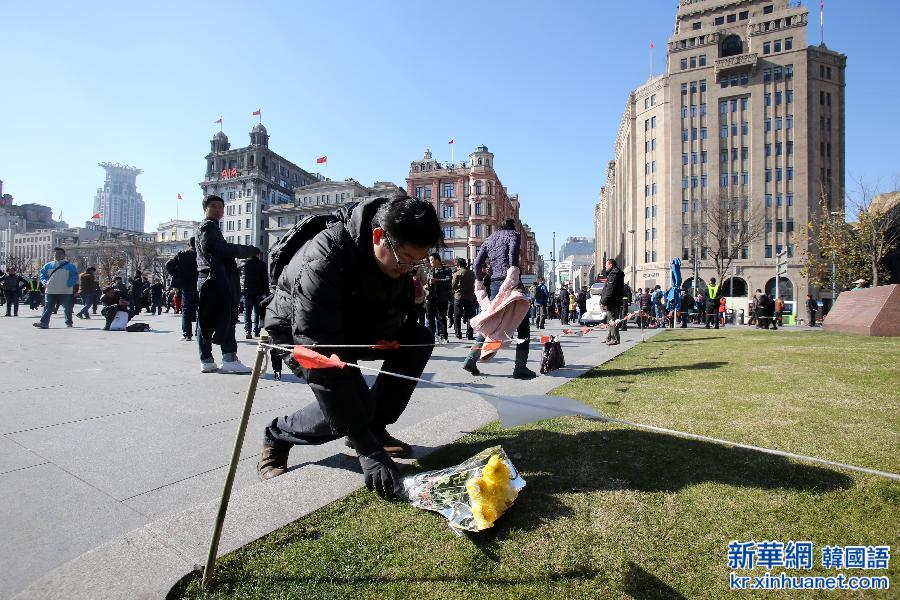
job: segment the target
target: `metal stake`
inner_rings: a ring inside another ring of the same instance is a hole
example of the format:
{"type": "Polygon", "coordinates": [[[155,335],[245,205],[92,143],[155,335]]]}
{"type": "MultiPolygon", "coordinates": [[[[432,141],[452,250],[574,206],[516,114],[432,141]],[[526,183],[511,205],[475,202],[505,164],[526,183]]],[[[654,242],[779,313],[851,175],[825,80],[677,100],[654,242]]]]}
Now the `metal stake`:
{"type": "Polygon", "coordinates": [[[243,411],[237,433],[227,476],[221,498],[201,584],[203,589],[209,589],[213,582],[216,557],[238,463],[256,390],[260,376],[263,359],[267,353],[263,344],[268,344],[268,334],[262,333],[257,349],[257,353],[247,392],[243,411]]]}

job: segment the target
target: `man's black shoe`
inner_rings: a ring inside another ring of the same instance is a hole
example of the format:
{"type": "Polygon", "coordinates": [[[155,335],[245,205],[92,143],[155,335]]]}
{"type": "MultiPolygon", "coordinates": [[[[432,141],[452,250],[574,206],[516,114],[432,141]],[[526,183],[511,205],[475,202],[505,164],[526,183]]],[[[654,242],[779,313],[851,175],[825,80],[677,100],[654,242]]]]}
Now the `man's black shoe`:
{"type": "Polygon", "coordinates": [[[513,378],[520,379],[524,379],[526,380],[536,378],[538,374],[531,370],[526,367],[518,367],[514,369],[513,378]]]}
{"type": "Polygon", "coordinates": [[[280,449],[267,444],[263,444],[257,466],[257,472],[260,480],[265,481],[281,475],[287,472],[287,463],[290,447],[280,449]]]}

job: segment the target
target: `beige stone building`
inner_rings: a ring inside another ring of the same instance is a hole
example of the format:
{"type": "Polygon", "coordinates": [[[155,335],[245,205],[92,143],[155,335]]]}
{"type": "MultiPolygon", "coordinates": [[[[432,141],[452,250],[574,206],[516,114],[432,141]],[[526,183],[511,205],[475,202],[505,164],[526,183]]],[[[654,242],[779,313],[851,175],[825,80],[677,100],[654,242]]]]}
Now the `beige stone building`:
{"type": "Polygon", "coordinates": [[[596,254],[598,262],[610,257],[618,259],[634,288],[668,284],[671,259],[681,257],[685,285],[692,288],[695,256],[700,287],[716,273],[711,245],[722,239],[711,230],[712,211],[727,207],[732,229],[738,232],[760,232],[734,247],[736,257],[721,283],[733,306],[743,307],[756,288],[774,291],[776,255],[785,250],[789,269],[778,285],[785,301],[802,300],[809,287],[801,275],[802,256],[808,245],[804,233],[812,211],[817,211],[823,193],[827,195],[831,211],[843,210],[844,170],[844,100],[846,56],[807,41],[808,8],[783,0],[681,0],[676,16],[675,31],[668,43],[666,74],[656,76],[629,94],[596,212],[596,254]]]}

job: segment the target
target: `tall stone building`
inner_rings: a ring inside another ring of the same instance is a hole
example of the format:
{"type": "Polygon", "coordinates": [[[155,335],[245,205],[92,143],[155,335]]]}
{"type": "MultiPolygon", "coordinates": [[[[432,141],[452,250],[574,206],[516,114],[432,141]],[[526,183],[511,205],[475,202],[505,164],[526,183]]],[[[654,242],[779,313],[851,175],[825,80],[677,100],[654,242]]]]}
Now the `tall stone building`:
{"type": "Polygon", "coordinates": [[[756,288],[774,291],[776,255],[785,250],[789,269],[778,285],[786,301],[802,300],[809,286],[800,273],[803,252],[807,249],[806,225],[824,195],[831,211],[842,210],[844,190],[844,97],[846,56],[821,45],[807,45],[808,8],[786,0],[681,0],[668,50],[666,74],[654,77],[629,94],[596,212],[596,251],[598,263],[609,256],[622,262],[628,279],[635,288],[667,284],[671,259],[682,258],[685,287],[693,287],[693,260],[697,259],[699,287],[715,274],[711,246],[722,238],[711,234],[711,222],[716,207],[728,208],[733,229],[760,232],[740,247],[722,288],[741,307],[756,288]]]}
{"type": "Polygon", "coordinates": [[[520,252],[520,269],[522,274],[536,274],[538,248],[533,233],[519,218],[519,199],[517,194],[510,195],[502,184],[494,168],[494,156],[485,145],[480,145],[469,156],[469,160],[458,164],[443,164],[433,159],[431,151],[426,149],[422,159],[411,163],[406,185],[410,195],[433,203],[437,211],[444,233],[446,248],[443,252],[443,259],[450,260],[460,257],[473,261],[483,241],[509,218],[515,221],[523,242],[520,252]]]}
{"type": "Polygon", "coordinates": [[[245,147],[232,149],[227,136],[221,131],[212,136],[210,153],[206,157],[206,176],[200,184],[204,196],[214,194],[224,198],[227,211],[220,224],[224,238],[229,242],[258,246],[264,253],[268,251],[268,237],[266,233],[266,219],[263,212],[270,206],[282,204],[293,204],[295,189],[323,180],[321,175],[310,173],[276,153],[269,148],[269,136],[265,127],[259,122],[250,130],[250,144],[245,147]]]}
{"type": "Polygon", "coordinates": [[[136,191],[136,177],[143,172],[140,169],[116,163],[103,162],[98,164],[106,170],[106,178],[103,188],[98,188],[94,201],[94,213],[100,213],[101,217],[95,220],[100,225],[110,228],[139,232],[144,232],[145,205],[141,194],[136,191]]]}

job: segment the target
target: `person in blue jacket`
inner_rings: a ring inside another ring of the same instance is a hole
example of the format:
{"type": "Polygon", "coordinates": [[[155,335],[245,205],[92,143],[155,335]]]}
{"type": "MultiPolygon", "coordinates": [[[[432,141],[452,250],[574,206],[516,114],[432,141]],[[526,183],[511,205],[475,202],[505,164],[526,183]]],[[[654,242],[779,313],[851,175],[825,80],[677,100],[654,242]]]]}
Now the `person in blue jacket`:
{"type": "Polygon", "coordinates": [[[58,305],[63,306],[66,326],[73,327],[73,315],[74,295],[77,291],[79,279],[78,269],[75,265],[66,260],[66,251],[58,246],[54,251],[55,260],[47,263],[41,268],[39,275],[40,281],[45,287],[45,302],[42,315],[39,322],[35,322],[32,326],[48,330],[50,317],[58,305]]]}

